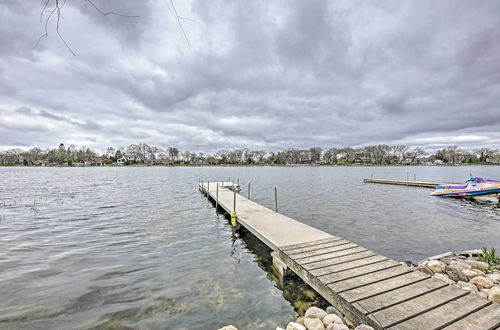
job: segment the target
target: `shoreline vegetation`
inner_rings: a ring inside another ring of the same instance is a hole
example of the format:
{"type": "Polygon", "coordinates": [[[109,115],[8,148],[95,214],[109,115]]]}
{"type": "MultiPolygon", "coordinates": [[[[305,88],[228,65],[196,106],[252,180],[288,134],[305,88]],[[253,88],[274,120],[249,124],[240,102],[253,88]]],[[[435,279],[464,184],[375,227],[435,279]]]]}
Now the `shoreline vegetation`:
{"type": "Polygon", "coordinates": [[[220,150],[211,154],[182,151],[175,147],[169,147],[165,149],[143,143],[135,144],[120,148],[108,147],[105,153],[100,154],[90,148],[71,145],[67,148],[62,142],[58,148],[43,149],[36,147],[26,150],[18,148],[0,151],[0,166],[58,166],[62,167],[103,166],[293,166],[373,166],[436,165],[500,165],[500,150],[490,148],[466,149],[455,146],[449,146],[429,154],[419,147],[411,147],[403,145],[373,145],[355,148],[350,147],[323,149],[319,147],[313,147],[306,149],[298,149],[290,148],[275,152],[271,151],[253,150],[247,148],[230,150],[220,150]]]}

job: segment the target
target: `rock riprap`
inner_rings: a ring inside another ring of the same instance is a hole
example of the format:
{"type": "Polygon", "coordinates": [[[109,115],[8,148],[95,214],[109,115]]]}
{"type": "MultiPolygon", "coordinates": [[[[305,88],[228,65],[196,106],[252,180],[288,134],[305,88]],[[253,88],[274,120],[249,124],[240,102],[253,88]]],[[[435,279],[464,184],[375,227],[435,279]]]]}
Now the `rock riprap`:
{"type": "Polygon", "coordinates": [[[500,270],[494,268],[499,265],[489,265],[488,263],[478,260],[477,257],[481,252],[481,250],[471,250],[478,251],[475,255],[469,254],[468,256],[459,254],[448,255],[437,260],[427,260],[420,263],[416,268],[417,270],[430,275],[451,285],[455,285],[464,290],[470,291],[494,302],[500,302],[500,270]]]}
{"type": "MultiPolygon", "coordinates": [[[[303,316],[298,317],[296,321],[288,323],[286,330],[349,330],[355,328],[351,323],[347,323],[341,312],[333,306],[329,306],[326,310],[316,307],[312,307],[308,308],[303,316]]],[[[357,326],[356,329],[361,330],[373,330],[372,327],[363,324],[357,326]]],[[[282,328],[277,327],[276,330],[281,330],[282,328]]]]}

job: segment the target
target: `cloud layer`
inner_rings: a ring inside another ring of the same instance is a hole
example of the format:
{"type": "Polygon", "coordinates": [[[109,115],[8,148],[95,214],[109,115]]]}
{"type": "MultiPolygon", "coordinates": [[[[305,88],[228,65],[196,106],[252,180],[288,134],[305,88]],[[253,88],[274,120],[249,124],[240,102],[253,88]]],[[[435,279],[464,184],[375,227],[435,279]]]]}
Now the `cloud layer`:
{"type": "Polygon", "coordinates": [[[164,147],[173,146],[194,151],[212,152],[220,148],[244,147],[275,150],[284,148],[354,146],[381,143],[402,143],[432,150],[448,144],[457,144],[467,147],[500,147],[500,3],[496,1],[418,1],[412,2],[390,1],[211,1],[199,0],[174,2],[179,15],[189,18],[181,21],[188,37],[189,47],[177,24],[170,2],[166,0],[94,1],[102,10],[140,16],[135,18],[98,14],[86,1],[69,1],[63,9],[60,32],[77,55],[73,56],[56,34],[54,19],[48,26],[49,37],[34,46],[43,29],[40,18],[43,2],[8,1],[0,5],[0,148],[37,146],[52,147],[60,143],[84,145],[103,150],[110,145],[121,146],[140,141],[164,147]]]}

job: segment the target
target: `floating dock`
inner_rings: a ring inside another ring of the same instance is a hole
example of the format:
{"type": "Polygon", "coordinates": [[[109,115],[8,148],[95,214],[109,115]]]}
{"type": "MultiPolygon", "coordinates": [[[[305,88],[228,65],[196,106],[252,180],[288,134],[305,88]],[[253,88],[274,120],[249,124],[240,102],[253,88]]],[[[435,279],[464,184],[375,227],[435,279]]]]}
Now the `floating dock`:
{"type": "Polygon", "coordinates": [[[199,189],[219,208],[232,215],[235,221],[252,233],[273,250],[273,266],[282,274],[290,269],[356,324],[367,324],[377,329],[495,329],[500,326],[500,305],[479,296],[446,283],[342,238],[329,234],[274,211],[250,200],[238,193],[233,183],[221,182],[215,183],[199,183],[199,189]]]}
{"type": "Polygon", "coordinates": [[[413,186],[431,188],[435,188],[439,185],[444,185],[448,183],[421,182],[423,181],[409,181],[397,180],[377,179],[371,178],[369,179],[364,179],[363,182],[366,183],[372,183],[387,184],[396,185],[413,186]]]}

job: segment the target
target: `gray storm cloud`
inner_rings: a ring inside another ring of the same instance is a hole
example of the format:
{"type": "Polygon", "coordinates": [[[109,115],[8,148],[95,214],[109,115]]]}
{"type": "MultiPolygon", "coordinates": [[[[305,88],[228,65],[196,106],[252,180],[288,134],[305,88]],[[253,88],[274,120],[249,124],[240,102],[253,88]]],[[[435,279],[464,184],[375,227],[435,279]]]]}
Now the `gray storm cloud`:
{"type": "Polygon", "coordinates": [[[60,143],[84,145],[102,150],[111,145],[117,146],[143,142],[165,147],[173,145],[183,149],[210,152],[220,148],[246,147],[275,150],[283,148],[355,146],[379,143],[400,143],[432,149],[450,144],[459,144],[465,147],[500,147],[500,3],[496,1],[418,1],[413,2],[391,1],[209,1],[199,0],[174,2],[189,40],[189,48],[179,28],[169,1],[158,0],[102,1],[93,1],[103,10],[138,16],[134,18],[98,14],[86,1],[69,1],[63,10],[60,32],[77,56],[73,56],[56,34],[54,20],[49,25],[49,35],[33,48],[43,29],[40,18],[43,2],[5,1],[0,4],[0,148],[36,146],[53,147],[60,143]]]}

